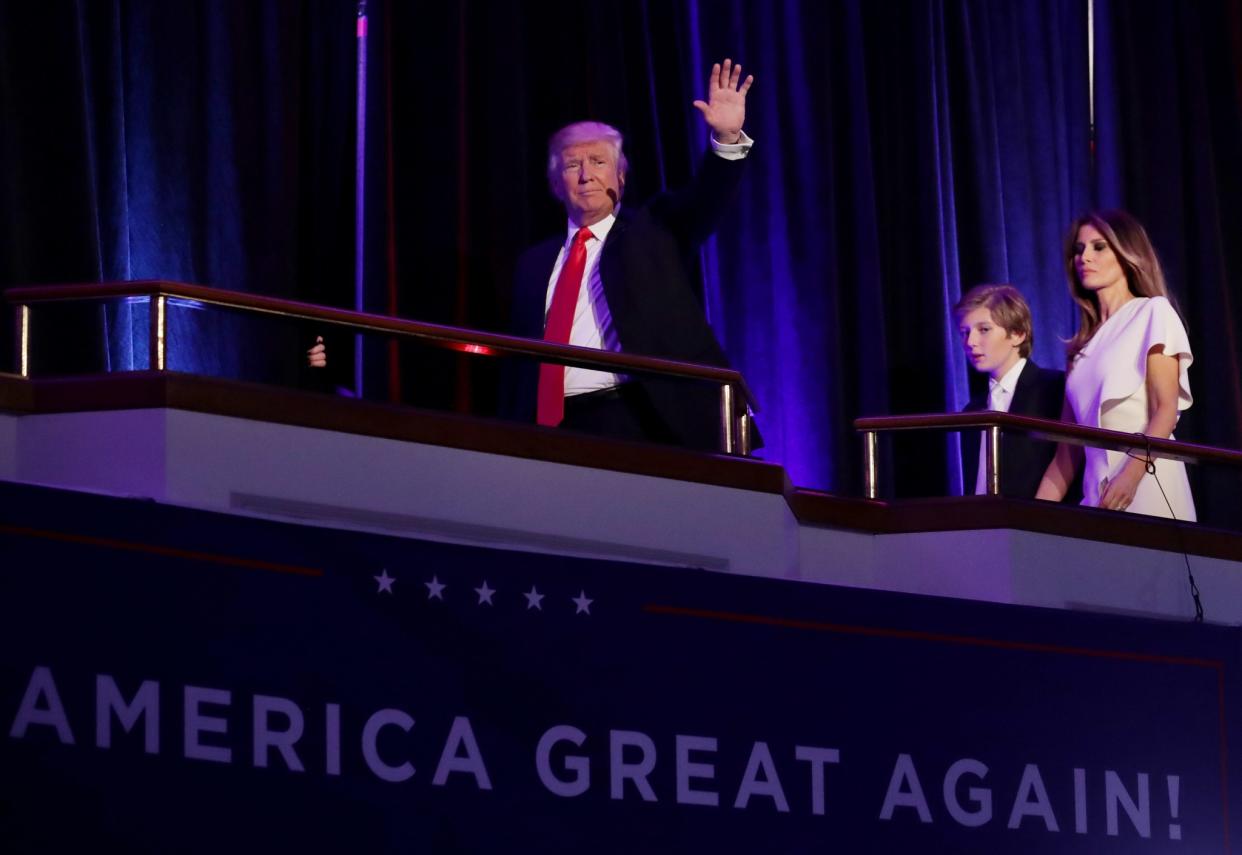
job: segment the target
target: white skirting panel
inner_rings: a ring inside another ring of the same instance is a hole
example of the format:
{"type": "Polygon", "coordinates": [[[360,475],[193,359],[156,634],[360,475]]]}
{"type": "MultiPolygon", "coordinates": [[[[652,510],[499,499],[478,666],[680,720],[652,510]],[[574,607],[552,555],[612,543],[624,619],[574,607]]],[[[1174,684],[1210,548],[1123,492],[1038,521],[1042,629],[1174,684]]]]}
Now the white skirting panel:
{"type": "Polygon", "coordinates": [[[154,499],[185,506],[482,545],[788,577],[796,576],[796,524],[787,503],[778,495],[443,447],[177,410],[143,410],[23,416],[19,427],[17,481],[154,499]]]}
{"type": "Polygon", "coordinates": [[[1207,621],[1242,625],[1242,561],[1233,561],[1010,529],[872,535],[868,551],[851,546],[852,561],[842,560],[841,545],[851,540],[833,529],[806,527],[802,529],[801,569],[804,578],[841,585],[997,602],[1176,619],[1191,619],[1195,613],[1187,575],[1187,560],[1200,589],[1207,621]]]}

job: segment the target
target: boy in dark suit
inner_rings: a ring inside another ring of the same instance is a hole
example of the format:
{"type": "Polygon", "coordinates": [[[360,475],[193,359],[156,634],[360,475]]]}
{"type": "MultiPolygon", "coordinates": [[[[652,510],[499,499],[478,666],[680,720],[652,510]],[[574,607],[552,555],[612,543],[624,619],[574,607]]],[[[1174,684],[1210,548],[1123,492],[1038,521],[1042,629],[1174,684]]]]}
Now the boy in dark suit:
{"type": "MultiPolygon", "coordinates": [[[[988,375],[988,390],[972,398],[964,411],[993,410],[1054,420],[1060,419],[1064,398],[1065,372],[1041,368],[1030,358],[1034,329],[1029,307],[1019,290],[1008,284],[978,285],[962,296],[954,309],[963,346],[973,368],[988,375]]],[[[1002,431],[1000,458],[1000,495],[1016,498],[1033,498],[1045,470],[1056,451],[1056,443],[1002,431]]],[[[962,431],[962,458],[965,494],[986,493],[980,431],[962,431]]]]}

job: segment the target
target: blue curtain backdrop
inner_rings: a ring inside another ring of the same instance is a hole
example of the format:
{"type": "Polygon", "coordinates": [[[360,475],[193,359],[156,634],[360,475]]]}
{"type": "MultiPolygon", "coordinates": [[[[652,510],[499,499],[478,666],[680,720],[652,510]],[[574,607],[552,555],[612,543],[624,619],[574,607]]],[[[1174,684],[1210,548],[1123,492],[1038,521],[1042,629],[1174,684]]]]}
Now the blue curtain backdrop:
{"type": "MultiPolygon", "coordinates": [[[[0,283],[13,284],[165,278],[327,302],[352,271],[352,111],[353,9],[347,4],[252,3],[239,0],[187,3],[56,0],[45,4],[0,2],[0,283]]],[[[174,368],[278,380],[297,375],[287,331],[212,314],[193,318],[180,306],[171,310],[174,368]]],[[[71,346],[35,351],[35,364],[67,370],[133,367],[146,339],[145,307],[120,304],[79,312],[71,346]]]]}
{"type": "MultiPolygon", "coordinates": [[[[1242,446],[1242,157],[1242,1],[1208,0],[1189,4],[1097,0],[1097,177],[1095,192],[1102,206],[1127,208],[1144,222],[1157,248],[1173,295],[1186,321],[1196,360],[1190,375],[1195,404],[1182,416],[1177,438],[1236,449],[1242,446]]],[[[1192,466],[1191,473],[1202,520],[1237,526],[1242,502],[1242,479],[1236,470],[1192,466]]]]}
{"type": "MultiPolygon", "coordinates": [[[[1088,102],[1086,0],[840,2],[689,0],[591,4],[518,2],[411,4],[370,0],[369,11],[366,271],[368,308],[433,321],[503,329],[512,262],[522,247],[563,227],[543,179],[544,142],[559,124],[586,116],[612,122],[626,132],[634,200],[682,183],[695,169],[707,140],[692,102],[712,61],[729,54],[756,74],[747,128],[758,142],[744,194],[729,221],[702,253],[705,304],[726,347],[759,396],[767,457],[785,463],[798,484],[851,493],[859,489],[858,445],[850,423],[859,415],[959,409],[974,381],[962,359],[949,310],[963,288],[983,281],[1011,281],[1026,292],[1037,317],[1036,359],[1057,367],[1073,323],[1061,262],[1063,230],[1074,212],[1097,203],[1126,205],[1150,226],[1186,315],[1198,361],[1191,374],[1197,400],[1178,437],[1242,447],[1239,278],[1242,27],[1239,0],[1096,2],[1096,150],[1092,157],[1088,102]]],[[[345,306],[353,304],[355,2],[0,2],[0,285],[164,276],[345,306]]],[[[494,362],[378,347],[367,361],[373,394],[488,415],[497,384],[494,362]]],[[[225,325],[206,329],[180,365],[238,376],[289,374],[311,330],[277,334],[225,325]]],[[[950,436],[903,444],[903,471],[886,473],[889,490],[904,495],[954,491],[960,482],[957,442],[950,436]]],[[[77,359],[124,367],[140,322],[118,309],[81,318],[77,359]]],[[[1200,489],[1236,491],[1237,474],[1224,473],[1200,489]]],[[[334,365],[349,367],[349,337],[336,339],[334,365]]]]}
{"type": "MultiPolygon", "coordinates": [[[[796,484],[860,486],[859,445],[850,424],[853,415],[958,410],[969,400],[967,369],[950,309],[964,289],[981,282],[1013,282],[1027,294],[1037,319],[1036,359],[1059,367],[1064,354],[1055,337],[1071,332],[1060,257],[1061,234],[1075,211],[1089,204],[1085,3],[1077,0],[1035,3],[783,3],[761,8],[738,0],[721,16],[721,4],[701,4],[699,18],[708,42],[726,44],[732,32],[760,75],[750,125],[758,144],[754,173],[737,218],[713,245],[708,299],[729,349],[761,396],[770,455],[785,462],[796,484]]],[[[922,494],[942,490],[946,467],[937,464],[903,480],[902,489],[922,494]]],[[[939,461],[948,455],[951,486],[960,489],[956,436],[923,451],[939,461]]],[[[908,442],[903,457],[924,457],[908,442]]]]}

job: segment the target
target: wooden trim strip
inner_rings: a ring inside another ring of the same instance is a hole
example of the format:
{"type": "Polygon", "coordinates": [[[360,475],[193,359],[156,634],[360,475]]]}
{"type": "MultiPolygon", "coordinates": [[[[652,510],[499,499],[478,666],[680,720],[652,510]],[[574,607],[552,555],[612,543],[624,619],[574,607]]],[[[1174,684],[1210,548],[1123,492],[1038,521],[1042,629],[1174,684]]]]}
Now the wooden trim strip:
{"type": "Polygon", "coordinates": [[[531,356],[550,359],[566,365],[625,373],[642,373],[664,375],[732,385],[739,389],[754,412],[759,408],[741,373],[732,369],[640,355],[618,353],[403,319],[305,303],[281,298],[163,280],[142,280],[133,282],[72,284],[14,288],[4,292],[8,302],[20,304],[164,295],[235,309],[320,321],[376,333],[398,334],[419,338],[433,345],[460,350],[460,344],[483,350],[476,352],[531,356]]]}

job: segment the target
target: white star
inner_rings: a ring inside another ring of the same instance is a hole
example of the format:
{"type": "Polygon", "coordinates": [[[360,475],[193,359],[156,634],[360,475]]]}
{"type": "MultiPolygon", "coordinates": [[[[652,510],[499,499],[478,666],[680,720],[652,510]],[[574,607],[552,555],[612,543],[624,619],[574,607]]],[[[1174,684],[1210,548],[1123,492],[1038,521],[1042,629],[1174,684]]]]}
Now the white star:
{"type": "Polygon", "coordinates": [[[584,613],[590,615],[589,606],[594,602],[593,599],[587,598],[583,589],[578,598],[571,598],[571,601],[575,603],[577,607],[575,614],[580,614],[584,613]]]}
{"type": "Polygon", "coordinates": [[[392,587],[396,580],[395,578],[388,575],[386,568],[382,570],[381,575],[372,577],[378,582],[377,594],[386,592],[392,595],[394,592],[392,587]]]}
{"type": "Polygon", "coordinates": [[[541,601],[544,597],[544,595],[538,593],[536,588],[533,585],[531,591],[522,595],[528,600],[527,608],[542,610],[541,601]]]}
{"type": "Polygon", "coordinates": [[[447,588],[447,585],[439,582],[437,576],[433,576],[432,581],[423,583],[429,589],[428,599],[437,599],[444,601],[443,591],[447,588]]]}
{"type": "Polygon", "coordinates": [[[485,603],[493,606],[492,597],[497,591],[489,587],[485,579],[480,587],[473,589],[478,595],[478,604],[481,605],[485,603]]]}

